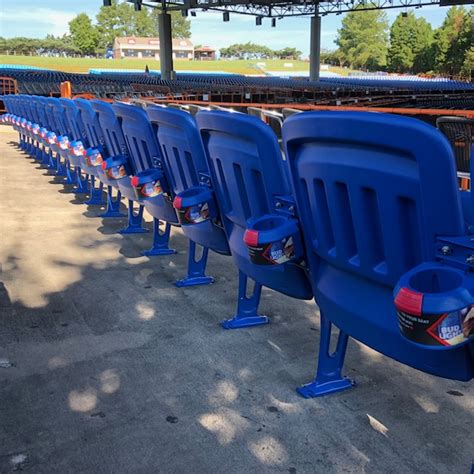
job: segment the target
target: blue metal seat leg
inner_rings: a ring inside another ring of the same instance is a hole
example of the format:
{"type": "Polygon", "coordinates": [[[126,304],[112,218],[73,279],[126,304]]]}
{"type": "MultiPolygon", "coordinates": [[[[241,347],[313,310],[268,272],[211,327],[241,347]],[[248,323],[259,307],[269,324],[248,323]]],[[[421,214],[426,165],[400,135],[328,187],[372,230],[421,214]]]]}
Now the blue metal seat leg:
{"type": "Polygon", "coordinates": [[[178,287],[184,287],[202,285],[206,285],[214,283],[214,278],[205,275],[207,261],[209,249],[210,248],[202,246],[202,254],[199,260],[196,259],[197,247],[196,243],[190,239],[189,243],[187,276],[183,279],[175,281],[175,285],[178,287]]]}
{"type": "Polygon", "coordinates": [[[47,154],[45,151],[44,153],[47,157],[47,161],[48,169],[51,170],[57,170],[57,159],[53,156],[53,152],[50,148],[47,154]]]}
{"type": "Polygon", "coordinates": [[[165,223],[165,228],[163,232],[160,231],[160,220],[154,217],[153,222],[154,229],[153,230],[153,243],[152,248],[143,252],[142,255],[147,256],[159,256],[175,254],[177,250],[171,249],[168,247],[171,227],[170,223],[165,223]]]}
{"type": "Polygon", "coordinates": [[[247,297],[248,276],[239,270],[239,289],[237,313],[232,319],[222,321],[221,326],[225,329],[234,329],[269,324],[268,316],[258,315],[258,307],[260,299],[262,286],[256,282],[251,296],[247,297]]]}
{"type": "Polygon", "coordinates": [[[297,392],[305,398],[309,398],[321,396],[337,392],[353,387],[356,383],[341,374],[348,342],[348,335],[340,331],[337,344],[336,349],[332,354],[329,353],[330,349],[332,327],[332,323],[321,312],[321,331],[318,366],[316,377],[314,381],[297,388],[297,392]]]}
{"type": "Polygon", "coordinates": [[[85,194],[89,193],[90,189],[90,185],[89,183],[88,176],[87,174],[85,178],[82,177],[81,169],[78,167],[75,168],[76,182],[76,188],[74,189],[74,193],[79,194],[85,194]]]}
{"type": "Polygon", "coordinates": [[[90,195],[89,199],[83,202],[87,205],[100,205],[104,204],[103,197],[103,184],[104,183],[100,182],[98,187],[94,184],[96,183],[96,179],[94,175],[87,175],[90,177],[89,190],[87,191],[90,195]]]}
{"type": "Polygon", "coordinates": [[[66,177],[67,175],[66,167],[65,163],[62,163],[61,158],[58,153],[56,156],[56,176],[61,177],[66,177]]]}
{"type": "MultiPolygon", "coordinates": [[[[72,184],[72,185],[76,184],[76,172],[73,168],[72,170],[69,162],[66,162],[65,167],[66,173],[66,177],[65,184],[72,184]]],[[[75,192],[77,191],[72,191],[75,192]]]]}
{"type": "Polygon", "coordinates": [[[123,229],[118,232],[122,234],[145,233],[150,231],[142,226],[143,219],[143,215],[144,205],[139,205],[138,213],[135,215],[134,208],[134,201],[129,199],[128,202],[128,226],[124,229],[123,229]]]}
{"type": "Polygon", "coordinates": [[[113,197],[113,187],[109,185],[107,188],[107,206],[106,211],[98,216],[101,218],[114,218],[125,217],[125,214],[121,213],[120,210],[121,199],[121,195],[120,191],[117,191],[117,195],[115,199],[113,197]]]}

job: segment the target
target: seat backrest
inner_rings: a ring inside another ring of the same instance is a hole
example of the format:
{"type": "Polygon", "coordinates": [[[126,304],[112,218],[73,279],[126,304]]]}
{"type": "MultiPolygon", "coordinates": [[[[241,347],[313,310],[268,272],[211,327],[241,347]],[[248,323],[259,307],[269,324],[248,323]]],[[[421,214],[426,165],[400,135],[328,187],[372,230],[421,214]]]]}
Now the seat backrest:
{"type": "Polygon", "coordinates": [[[54,118],[57,128],[55,132],[65,136],[72,137],[72,132],[70,129],[66,119],[65,112],[58,98],[48,98],[47,102],[50,108],[50,110],[54,118]]]}
{"type": "Polygon", "coordinates": [[[247,220],[272,212],[276,196],[289,194],[290,190],[277,139],[272,130],[259,119],[247,115],[218,111],[201,111],[196,117],[203,141],[211,174],[222,213],[230,222],[245,228],[247,220]]]}
{"type": "Polygon", "coordinates": [[[54,130],[53,125],[51,118],[51,113],[49,112],[49,108],[46,101],[46,98],[39,96],[36,97],[37,104],[37,108],[39,113],[40,119],[39,125],[48,129],[49,130],[54,130]]]}
{"type": "Polygon", "coordinates": [[[98,100],[91,100],[91,106],[97,114],[98,119],[108,151],[111,156],[118,156],[120,155],[129,156],[127,145],[118,119],[113,109],[111,104],[98,100]]]}
{"type": "Polygon", "coordinates": [[[49,128],[50,131],[55,132],[55,133],[61,135],[61,130],[60,132],[61,127],[57,120],[57,114],[54,113],[54,102],[50,102],[50,98],[43,98],[44,101],[45,113],[48,118],[49,128]]]}
{"type": "Polygon", "coordinates": [[[81,118],[90,147],[102,147],[105,152],[105,156],[107,155],[104,135],[99,123],[98,114],[93,108],[90,100],[79,98],[74,100],[75,103],[80,112],[81,118]]]}
{"type": "Polygon", "coordinates": [[[189,113],[177,109],[148,106],[147,113],[157,137],[168,172],[168,178],[175,193],[179,193],[192,187],[201,184],[205,176],[210,176],[201,139],[195,120],[189,113]]]}
{"type": "Polygon", "coordinates": [[[133,105],[121,103],[115,103],[112,107],[121,125],[122,129],[129,151],[132,166],[135,172],[140,172],[152,168],[157,168],[161,159],[161,155],[157,141],[146,112],[141,108],[133,105]]]}
{"type": "Polygon", "coordinates": [[[41,122],[40,109],[39,111],[38,102],[36,96],[31,96],[30,99],[30,106],[34,123],[38,124],[38,126],[41,122]]]}
{"type": "Polygon", "coordinates": [[[295,115],[284,122],[283,134],[299,215],[302,225],[310,266],[319,264],[319,258],[340,270],[389,286],[394,286],[402,274],[421,262],[431,260],[434,256],[436,235],[464,235],[463,219],[456,182],[456,172],[451,148],[444,136],[433,127],[415,119],[369,112],[313,112],[295,115]]]}
{"type": "Polygon", "coordinates": [[[80,111],[73,100],[65,98],[59,99],[60,103],[63,108],[65,116],[71,135],[70,139],[77,140],[81,140],[85,148],[89,148],[89,145],[84,125],[81,118],[80,111]]]}

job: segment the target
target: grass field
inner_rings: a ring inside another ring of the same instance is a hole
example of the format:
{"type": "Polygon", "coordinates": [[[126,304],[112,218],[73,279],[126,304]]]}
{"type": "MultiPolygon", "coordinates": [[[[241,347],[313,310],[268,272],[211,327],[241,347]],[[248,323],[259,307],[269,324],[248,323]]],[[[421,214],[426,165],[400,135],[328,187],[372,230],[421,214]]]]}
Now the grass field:
{"type": "MultiPolygon", "coordinates": [[[[69,72],[88,72],[89,69],[96,68],[119,69],[140,69],[144,70],[147,64],[150,70],[159,70],[160,62],[155,60],[129,59],[114,60],[108,59],[68,58],[56,58],[33,56],[22,56],[0,55],[0,64],[10,64],[27,65],[69,72]]],[[[302,61],[274,60],[251,61],[243,60],[235,60],[229,61],[225,60],[213,61],[174,61],[176,71],[184,70],[201,71],[223,71],[232,73],[249,74],[261,74],[262,70],[257,67],[257,63],[265,63],[264,70],[273,71],[298,71],[296,72],[308,71],[309,67],[309,63],[302,61]],[[284,67],[285,63],[292,63],[294,67],[284,67]]],[[[332,68],[329,70],[342,74],[347,74],[347,70],[340,68],[332,68]]]]}

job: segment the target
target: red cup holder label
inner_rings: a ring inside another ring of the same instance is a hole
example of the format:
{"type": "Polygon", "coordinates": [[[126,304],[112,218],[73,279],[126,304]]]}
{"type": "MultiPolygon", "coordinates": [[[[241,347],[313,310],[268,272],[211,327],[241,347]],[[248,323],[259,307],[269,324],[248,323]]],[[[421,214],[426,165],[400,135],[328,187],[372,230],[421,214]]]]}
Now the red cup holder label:
{"type": "Polygon", "coordinates": [[[277,265],[286,263],[295,258],[295,250],[293,238],[294,237],[290,236],[279,241],[253,245],[247,245],[250,258],[253,263],[257,265],[277,265]]]}
{"type": "Polygon", "coordinates": [[[424,314],[416,315],[407,313],[399,310],[397,313],[400,329],[403,335],[414,342],[425,345],[432,346],[454,346],[462,343],[474,336],[474,307],[471,307],[447,313],[439,314],[424,314]]]}

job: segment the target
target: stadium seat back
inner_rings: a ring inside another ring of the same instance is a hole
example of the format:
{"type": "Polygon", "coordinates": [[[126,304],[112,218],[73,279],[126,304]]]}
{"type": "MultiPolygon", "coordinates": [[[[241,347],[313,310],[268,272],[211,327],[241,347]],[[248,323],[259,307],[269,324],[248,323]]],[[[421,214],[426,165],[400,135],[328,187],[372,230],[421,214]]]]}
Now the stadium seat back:
{"type": "Polygon", "coordinates": [[[271,212],[274,206],[276,196],[290,194],[289,186],[277,140],[271,129],[259,119],[242,114],[234,114],[218,111],[205,111],[197,113],[197,119],[210,163],[211,172],[218,186],[216,190],[222,211],[232,223],[245,228],[248,220],[260,217],[271,212]]]}
{"type": "Polygon", "coordinates": [[[140,172],[152,168],[157,168],[162,161],[160,151],[150,123],[145,111],[139,107],[133,105],[120,103],[115,103],[112,107],[122,128],[123,133],[129,150],[130,156],[135,172],[140,172]]]}
{"type": "Polygon", "coordinates": [[[299,216],[302,226],[313,289],[320,311],[344,333],[397,360],[424,371],[445,377],[466,380],[473,376],[474,364],[467,346],[441,351],[414,344],[401,335],[392,292],[402,276],[424,262],[435,262],[436,238],[440,236],[460,237],[465,235],[453,155],[448,141],[434,128],[415,119],[367,112],[315,112],[295,115],[284,123],[283,134],[299,216]]]}
{"type": "Polygon", "coordinates": [[[61,98],[59,100],[62,107],[63,107],[66,121],[71,132],[71,136],[70,139],[77,140],[81,140],[85,148],[89,148],[89,145],[86,133],[85,127],[82,120],[80,112],[75,102],[71,99],[61,98]]]}
{"type": "Polygon", "coordinates": [[[104,135],[100,126],[97,112],[93,108],[90,101],[82,98],[79,98],[74,100],[78,109],[80,110],[81,117],[89,143],[91,147],[100,147],[105,148],[106,145],[104,135]]]}
{"type": "Polygon", "coordinates": [[[304,269],[300,264],[289,262],[279,265],[260,265],[253,262],[249,255],[249,250],[244,240],[245,231],[254,223],[268,216],[269,221],[276,222],[281,218],[292,220],[288,215],[283,216],[279,204],[291,201],[290,190],[287,173],[276,137],[270,128],[259,119],[247,115],[218,111],[204,111],[198,113],[196,118],[201,133],[212,180],[228,237],[233,258],[240,270],[260,284],[297,298],[308,299],[312,298],[312,291],[304,269]]]}
{"type": "Polygon", "coordinates": [[[127,146],[120,124],[111,104],[97,100],[92,100],[91,105],[93,109],[97,114],[97,116],[107,148],[111,156],[117,156],[122,155],[127,156],[129,155],[127,146]]]}

